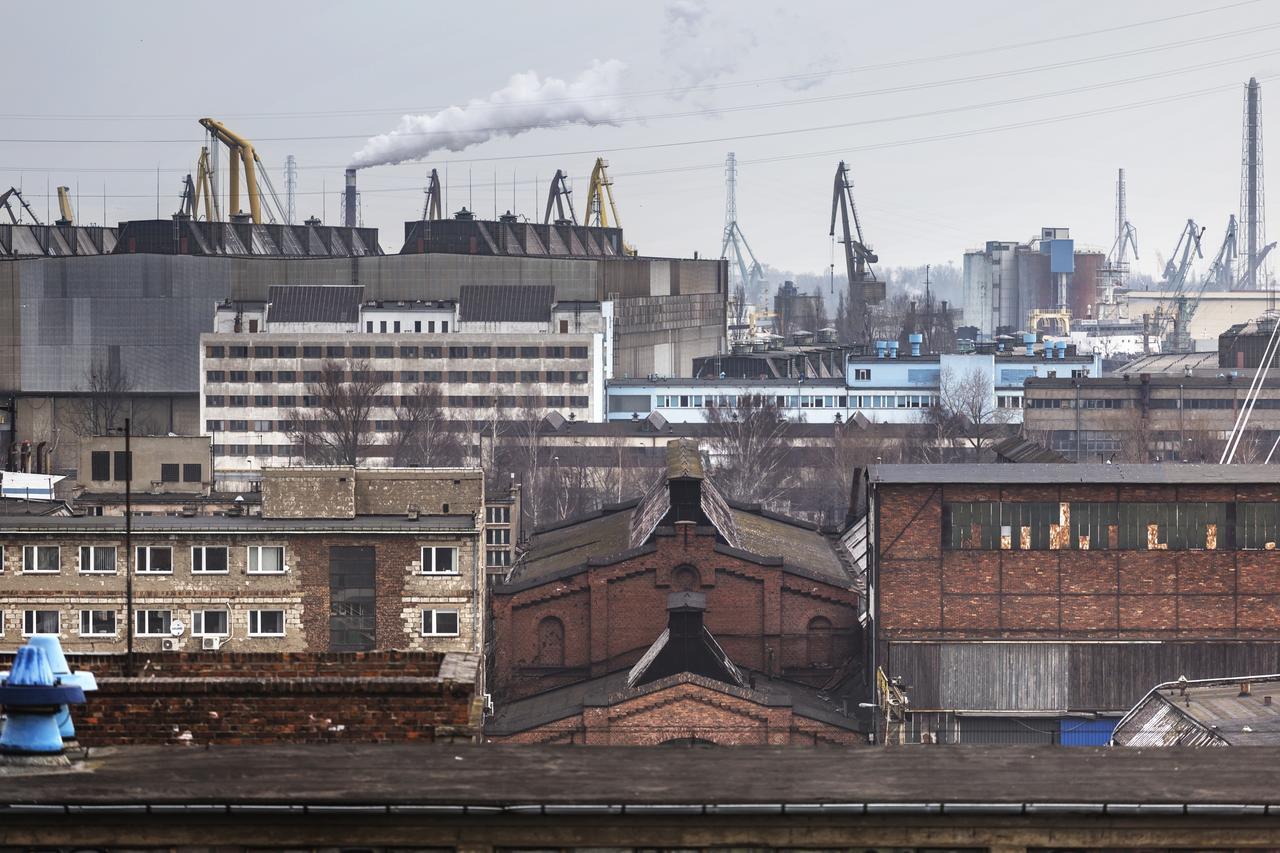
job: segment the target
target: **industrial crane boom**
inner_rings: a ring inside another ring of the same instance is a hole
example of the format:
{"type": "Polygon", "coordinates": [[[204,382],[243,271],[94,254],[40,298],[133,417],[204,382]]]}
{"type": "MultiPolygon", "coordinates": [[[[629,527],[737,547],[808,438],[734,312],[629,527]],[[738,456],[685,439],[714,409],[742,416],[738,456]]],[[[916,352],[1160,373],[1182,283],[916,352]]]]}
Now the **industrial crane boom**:
{"type": "MultiPolygon", "coordinates": [[[[240,212],[240,168],[243,163],[251,219],[254,224],[261,224],[263,207],[258,180],[266,187],[277,209],[283,209],[271,184],[268,173],[251,142],[230,130],[219,121],[209,118],[203,118],[198,121],[217,141],[227,146],[230,152],[229,213],[233,215],[240,212]]],[[[267,215],[273,223],[277,217],[267,205],[267,215]]]]}
{"type": "MultiPolygon", "coordinates": [[[[612,193],[612,182],[607,173],[607,162],[602,158],[597,158],[592,171],[588,188],[588,205],[584,214],[583,225],[606,228],[621,228],[620,220],[612,193]],[[609,216],[612,215],[613,224],[611,226],[609,216]]],[[[625,254],[633,256],[637,254],[636,249],[624,241],[623,250],[625,254]]]]}
{"type": "Polygon", "coordinates": [[[19,214],[15,213],[11,205],[11,198],[16,198],[22,207],[31,218],[34,224],[41,224],[39,219],[19,190],[15,187],[12,187],[0,194],[0,207],[4,208],[9,215],[12,223],[18,224],[20,220],[19,214]]]}
{"type": "Polygon", "coordinates": [[[844,248],[849,296],[847,308],[853,325],[850,331],[854,343],[865,343],[867,338],[866,305],[881,303],[885,296],[885,284],[877,279],[871,265],[878,262],[878,256],[866,245],[852,194],[852,184],[848,176],[848,168],[844,161],[840,161],[835,175],[829,236],[836,236],[837,216],[841,223],[841,242],[844,248]]]}
{"type": "Polygon", "coordinates": [[[70,225],[74,224],[74,216],[69,194],[69,187],[65,186],[57,187],[60,216],[56,224],[61,225],[70,225]]]}

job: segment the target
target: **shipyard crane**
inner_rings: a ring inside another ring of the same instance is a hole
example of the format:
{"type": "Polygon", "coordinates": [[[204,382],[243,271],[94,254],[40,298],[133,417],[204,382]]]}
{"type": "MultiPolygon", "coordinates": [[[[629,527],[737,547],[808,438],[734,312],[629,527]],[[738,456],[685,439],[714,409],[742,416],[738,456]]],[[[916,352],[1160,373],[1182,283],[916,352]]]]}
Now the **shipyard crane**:
{"type": "Polygon", "coordinates": [[[856,209],[846,163],[840,160],[835,176],[829,236],[835,237],[837,216],[841,223],[841,242],[844,248],[849,296],[846,307],[850,321],[849,335],[852,343],[865,343],[867,339],[867,305],[883,302],[885,295],[885,284],[876,277],[872,264],[878,263],[878,257],[866,243],[856,209]]]}
{"type": "Polygon", "coordinates": [[[733,322],[736,336],[740,338],[745,336],[749,327],[747,313],[747,296],[758,294],[762,288],[764,276],[762,265],[758,262],[738,222],[736,199],[736,157],[732,151],[726,157],[726,214],[720,259],[724,259],[730,256],[739,273],[739,277],[732,302],[733,322]]]}
{"type": "Polygon", "coordinates": [[[437,169],[433,168],[430,174],[425,195],[424,209],[422,216],[422,221],[442,219],[442,191],[440,179],[437,169]]]}
{"type": "Polygon", "coordinates": [[[69,193],[69,187],[60,185],[57,189],[57,195],[59,204],[60,218],[56,220],[56,224],[62,226],[69,226],[74,224],[74,215],[69,193]]]}
{"type": "Polygon", "coordinates": [[[1184,293],[1176,298],[1172,320],[1173,326],[1165,350],[1172,352],[1194,352],[1194,345],[1189,332],[1189,325],[1199,307],[1204,292],[1212,286],[1220,290],[1229,290],[1232,284],[1237,254],[1237,223],[1235,215],[1230,215],[1222,244],[1206,272],[1193,293],[1184,293]]]}
{"type": "Polygon", "coordinates": [[[12,187],[0,194],[0,206],[6,210],[13,224],[19,224],[21,217],[21,211],[15,213],[12,204],[12,199],[16,199],[29,216],[34,224],[41,224],[39,219],[18,188],[12,187]]]}
{"type": "Polygon", "coordinates": [[[550,184],[543,224],[572,225],[576,220],[576,214],[574,210],[567,175],[558,168],[550,184]],[[551,219],[553,206],[556,212],[555,220],[551,219]]]}
{"type": "Polygon", "coordinates": [[[262,224],[262,212],[265,207],[268,218],[273,223],[277,221],[277,217],[271,206],[262,204],[259,182],[266,188],[277,212],[283,217],[283,207],[270,181],[268,172],[250,141],[232,131],[220,122],[211,118],[201,118],[199,122],[215,140],[226,146],[230,153],[230,165],[228,213],[234,216],[240,212],[240,166],[243,164],[251,220],[255,224],[262,224]]]}
{"type": "MultiPolygon", "coordinates": [[[[587,207],[584,213],[582,225],[605,228],[622,228],[612,192],[612,181],[607,172],[608,163],[602,158],[597,158],[590,176],[587,198],[587,207]],[[612,225],[609,223],[612,216],[612,225]]],[[[638,251],[624,240],[623,249],[625,255],[634,256],[638,251]]]]}
{"type": "Polygon", "coordinates": [[[195,179],[189,172],[184,180],[184,186],[180,203],[179,214],[187,216],[194,220],[199,218],[200,203],[203,198],[206,221],[217,221],[221,218],[218,198],[212,187],[212,169],[210,163],[210,154],[208,146],[202,146],[198,159],[195,179]]]}
{"type": "Polygon", "coordinates": [[[1164,335],[1166,326],[1175,316],[1175,306],[1186,297],[1187,278],[1195,257],[1203,257],[1200,241],[1204,229],[1197,225],[1194,220],[1188,219],[1182,231],[1175,251],[1166,263],[1163,277],[1165,297],[1156,308],[1155,321],[1160,334],[1164,335]]]}

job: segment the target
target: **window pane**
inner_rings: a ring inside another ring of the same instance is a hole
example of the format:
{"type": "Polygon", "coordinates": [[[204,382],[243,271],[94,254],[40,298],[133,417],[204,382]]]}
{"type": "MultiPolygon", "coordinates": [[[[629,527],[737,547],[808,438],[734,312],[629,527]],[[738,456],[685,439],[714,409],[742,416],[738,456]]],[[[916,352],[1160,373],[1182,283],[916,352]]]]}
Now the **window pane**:
{"type": "Polygon", "coordinates": [[[435,633],[439,634],[456,635],[458,632],[458,615],[457,611],[435,611],[435,617],[436,629],[435,633]]]}

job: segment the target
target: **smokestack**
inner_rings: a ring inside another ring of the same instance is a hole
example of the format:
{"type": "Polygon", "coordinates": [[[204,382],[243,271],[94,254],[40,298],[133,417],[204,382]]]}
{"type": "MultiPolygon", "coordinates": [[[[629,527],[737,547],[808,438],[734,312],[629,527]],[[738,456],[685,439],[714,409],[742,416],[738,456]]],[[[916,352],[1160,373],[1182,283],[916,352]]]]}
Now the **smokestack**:
{"type": "Polygon", "coordinates": [[[1246,242],[1242,288],[1248,290],[1257,290],[1261,283],[1259,251],[1265,240],[1265,224],[1262,206],[1262,134],[1260,110],[1260,86],[1256,78],[1251,77],[1245,90],[1242,168],[1241,223],[1244,227],[1246,242]]]}
{"type": "Polygon", "coordinates": [[[356,177],[356,169],[350,168],[345,171],[344,212],[344,226],[353,227],[357,226],[356,177]]]}

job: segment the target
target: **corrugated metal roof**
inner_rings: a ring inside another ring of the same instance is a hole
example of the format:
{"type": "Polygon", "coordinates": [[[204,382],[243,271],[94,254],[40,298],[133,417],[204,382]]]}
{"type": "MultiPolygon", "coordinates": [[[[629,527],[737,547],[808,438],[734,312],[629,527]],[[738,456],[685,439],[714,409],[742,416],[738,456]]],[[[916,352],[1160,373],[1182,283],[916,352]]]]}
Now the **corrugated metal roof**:
{"type": "Polygon", "coordinates": [[[1135,747],[1143,746],[1268,745],[1280,744],[1280,704],[1272,703],[1273,696],[1280,696],[1280,676],[1262,676],[1202,681],[1166,682],[1153,689],[1117,726],[1114,737],[1117,745],[1135,747]]]}
{"type": "Polygon", "coordinates": [[[1068,459],[1060,453],[1052,450],[1039,443],[1020,436],[1012,436],[993,445],[992,450],[1002,462],[1026,464],[1031,463],[1068,463],[1068,459]]]}
{"type": "Polygon", "coordinates": [[[363,286],[282,285],[269,286],[268,299],[270,303],[268,321],[272,323],[283,322],[295,323],[316,322],[354,323],[359,321],[363,286]]]}
{"type": "Polygon", "coordinates": [[[555,289],[553,285],[461,285],[459,300],[460,320],[466,322],[549,322],[555,289]]]}
{"type": "Polygon", "coordinates": [[[1245,484],[1273,484],[1280,479],[1280,468],[1268,465],[1162,464],[1052,464],[1034,463],[1007,465],[962,463],[958,464],[895,464],[870,466],[869,475],[872,483],[917,484],[1047,484],[1215,484],[1222,485],[1245,484]]]}

